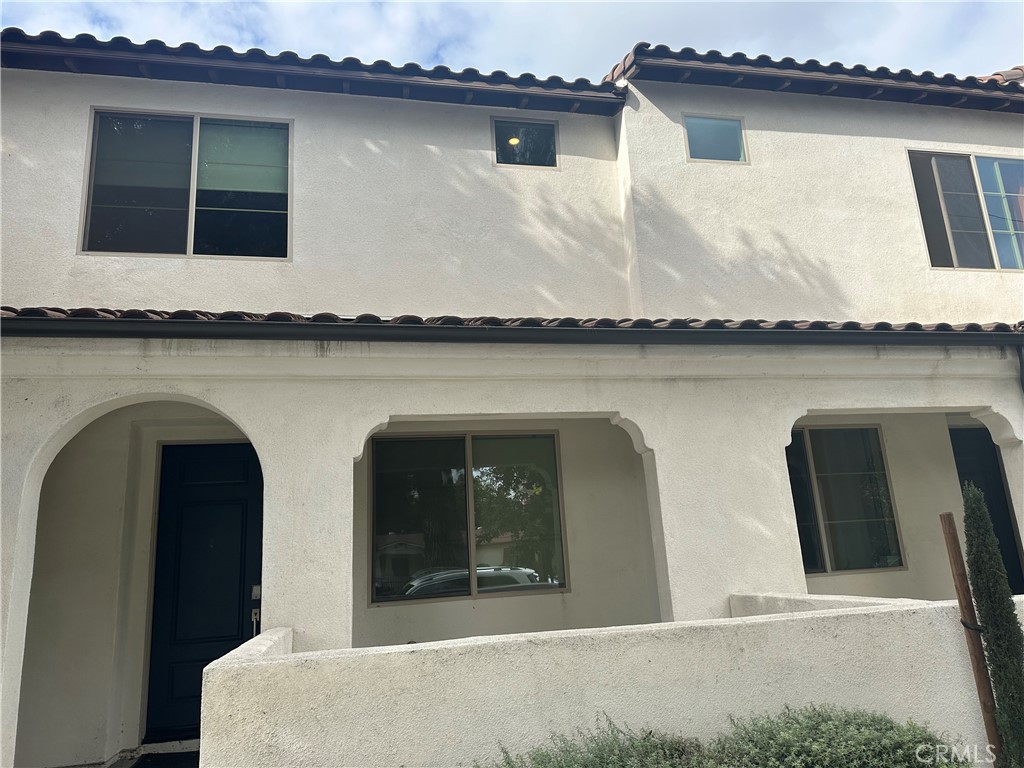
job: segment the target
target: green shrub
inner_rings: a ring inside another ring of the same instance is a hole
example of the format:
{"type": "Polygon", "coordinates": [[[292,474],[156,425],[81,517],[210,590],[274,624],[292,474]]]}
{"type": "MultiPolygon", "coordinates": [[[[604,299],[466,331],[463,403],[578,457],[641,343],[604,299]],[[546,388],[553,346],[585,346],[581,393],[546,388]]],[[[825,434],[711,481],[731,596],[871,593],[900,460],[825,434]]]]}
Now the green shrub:
{"type": "Polygon", "coordinates": [[[921,768],[929,763],[943,765],[971,765],[970,761],[962,758],[962,752],[954,754],[945,747],[947,742],[924,727],[911,722],[900,724],[885,715],[858,710],[849,710],[828,706],[810,706],[798,709],[787,709],[778,715],[733,720],[731,732],[721,736],[708,747],[705,761],[700,767],[738,766],[764,768],[921,768]]]}
{"type": "MultiPolygon", "coordinates": [[[[607,718],[599,722],[593,731],[578,730],[573,738],[558,734],[551,736],[549,744],[529,750],[524,755],[512,755],[502,746],[500,760],[486,764],[486,768],[685,768],[702,765],[693,761],[704,751],[696,740],[678,738],[652,731],[637,732],[616,725],[607,718]]],[[[477,768],[485,768],[482,764],[476,763],[477,768]]]]}
{"type": "MultiPolygon", "coordinates": [[[[476,768],[921,768],[928,765],[963,766],[972,764],[962,751],[951,751],[947,741],[911,721],[901,725],[885,715],[825,706],[811,706],[799,709],[787,709],[779,715],[733,720],[731,730],[705,747],[697,741],[651,731],[637,732],[617,726],[607,719],[592,731],[579,730],[573,738],[554,734],[548,744],[515,756],[502,747],[502,759],[476,768]]],[[[987,756],[982,748],[978,757],[987,756]]]]}
{"type": "Polygon", "coordinates": [[[982,637],[996,702],[996,720],[1003,742],[1004,757],[1003,764],[1009,768],[1024,768],[1024,635],[1017,617],[1007,576],[983,493],[969,481],[963,487],[966,554],[970,582],[980,624],[984,629],[982,637]]]}

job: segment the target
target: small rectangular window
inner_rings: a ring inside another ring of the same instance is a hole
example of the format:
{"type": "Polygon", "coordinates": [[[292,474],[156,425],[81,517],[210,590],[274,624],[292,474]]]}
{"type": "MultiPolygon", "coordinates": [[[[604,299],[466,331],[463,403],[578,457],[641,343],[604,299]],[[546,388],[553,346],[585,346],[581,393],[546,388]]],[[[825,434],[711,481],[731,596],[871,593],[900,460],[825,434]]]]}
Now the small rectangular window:
{"type": "Polygon", "coordinates": [[[442,437],[382,438],[373,442],[372,600],[381,602],[558,589],[567,585],[554,435],[459,435],[442,437]]]}
{"type": "Polygon", "coordinates": [[[286,257],[288,237],[288,125],[280,123],[189,117],[97,113],[84,247],[88,251],[163,254],[286,257]],[[198,142],[193,141],[198,118],[198,142]]]}
{"type": "Polygon", "coordinates": [[[932,266],[989,269],[1024,269],[1024,161],[1017,159],[978,157],[963,155],[909,151],[910,163],[932,266]],[[980,193],[974,173],[981,182],[980,193]]]}
{"type": "Polygon", "coordinates": [[[684,118],[688,157],[695,160],[709,160],[746,162],[742,131],[742,124],[739,119],[717,118],[688,115],[684,118]]]}
{"type": "Polygon", "coordinates": [[[878,430],[872,427],[794,430],[792,443],[787,449],[790,478],[805,568],[807,573],[901,567],[903,563],[896,523],[878,430]],[[827,544],[823,552],[821,545],[822,536],[827,544]]]}
{"type": "Polygon", "coordinates": [[[502,120],[494,120],[494,132],[497,163],[504,164],[555,167],[557,158],[555,132],[555,125],[551,123],[509,121],[502,120]]]}

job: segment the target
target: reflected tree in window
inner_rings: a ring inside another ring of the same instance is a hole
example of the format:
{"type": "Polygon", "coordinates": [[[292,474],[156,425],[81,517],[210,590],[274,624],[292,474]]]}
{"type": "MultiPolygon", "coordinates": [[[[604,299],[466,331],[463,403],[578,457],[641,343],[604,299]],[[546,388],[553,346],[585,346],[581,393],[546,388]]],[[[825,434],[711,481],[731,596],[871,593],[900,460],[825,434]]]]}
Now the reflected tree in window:
{"type": "Polygon", "coordinates": [[[543,584],[564,585],[565,579],[559,513],[559,502],[555,463],[554,439],[548,436],[477,438],[473,440],[473,493],[476,527],[475,538],[478,566],[501,565],[531,569],[536,572],[538,581],[543,584]]]}

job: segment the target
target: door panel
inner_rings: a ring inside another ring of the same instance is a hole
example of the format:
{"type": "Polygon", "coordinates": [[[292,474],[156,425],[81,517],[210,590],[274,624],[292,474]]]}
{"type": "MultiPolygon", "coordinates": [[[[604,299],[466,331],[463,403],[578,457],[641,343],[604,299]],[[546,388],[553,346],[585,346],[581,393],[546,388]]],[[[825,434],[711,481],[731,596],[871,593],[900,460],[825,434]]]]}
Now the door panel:
{"type": "Polygon", "coordinates": [[[1024,594],[1024,570],[1022,566],[1020,545],[1006,489],[999,452],[986,428],[950,428],[950,436],[960,484],[970,481],[983,492],[990,514],[1012,591],[1016,594],[1024,594]]]}
{"type": "Polygon", "coordinates": [[[252,600],[252,586],[260,583],[262,528],[262,477],[257,456],[250,444],[164,445],[163,449],[157,529],[146,742],[194,738],[198,737],[202,668],[253,636],[252,610],[259,607],[259,600],[252,600]]]}

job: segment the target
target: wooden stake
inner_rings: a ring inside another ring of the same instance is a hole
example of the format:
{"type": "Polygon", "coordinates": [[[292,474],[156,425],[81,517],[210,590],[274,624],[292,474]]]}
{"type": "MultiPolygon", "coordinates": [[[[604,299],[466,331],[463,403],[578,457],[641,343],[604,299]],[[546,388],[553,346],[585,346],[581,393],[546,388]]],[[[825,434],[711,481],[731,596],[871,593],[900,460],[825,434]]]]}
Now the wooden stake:
{"type": "Polygon", "coordinates": [[[981,635],[965,564],[955,522],[952,513],[941,513],[940,518],[960,610],[961,620],[964,630],[987,738],[995,753],[998,765],[1002,755],[1002,745],[996,722],[994,697],[984,653],[981,635]]]}

